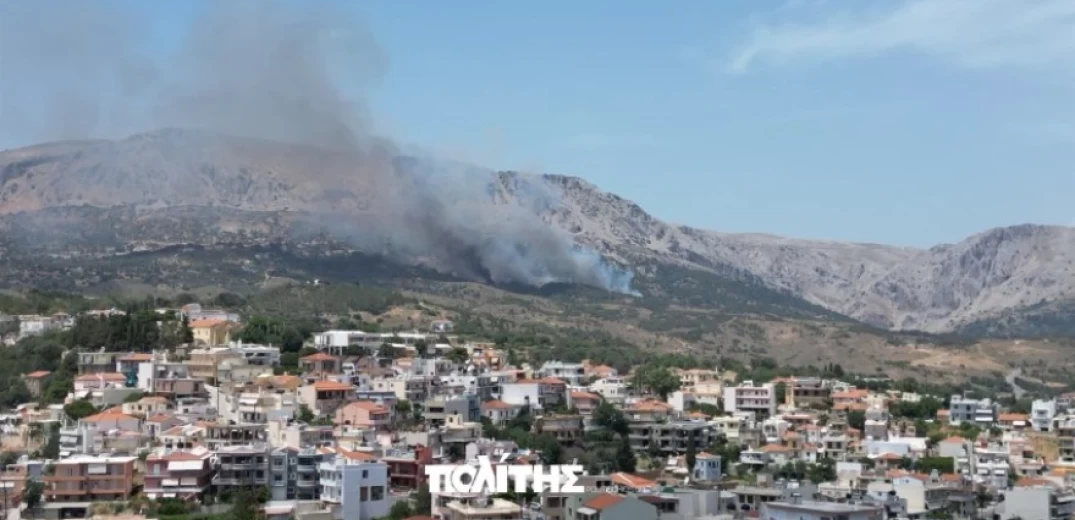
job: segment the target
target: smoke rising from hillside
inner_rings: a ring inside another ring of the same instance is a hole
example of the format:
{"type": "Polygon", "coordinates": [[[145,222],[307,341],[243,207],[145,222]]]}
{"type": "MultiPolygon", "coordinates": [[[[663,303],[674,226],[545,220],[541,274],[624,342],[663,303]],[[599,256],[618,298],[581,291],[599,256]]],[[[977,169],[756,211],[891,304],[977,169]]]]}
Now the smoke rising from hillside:
{"type": "MultiPolygon", "coordinates": [[[[356,193],[377,202],[375,212],[314,217],[309,226],[368,248],[446,269],[463,276],[495,282],[540,285],[553,282],[582,283],[630,294],[631,275],[610,265],[596,253],[579,248],[570,235],[540,218],[558,203],[555,191],[537,182],[505,184],[493,173],[452,164],[423,155],[406,161],[395,142],[375,135],[365,96],[387,69],[385,55],[345,2],[236,1],[200,3],[191,23],[176,35],[146,11],[164,3],[123,1],[65,2],[44,0],[0,4],[0,146],[27,145],[42,141],[121,137],[158,128],[185,128],[351,151],[364,160],[363,177],[352,186],[323,179],[325,192],[356,193]]],[[[317,180],[317,170],[307,174],[317,180]]]]}

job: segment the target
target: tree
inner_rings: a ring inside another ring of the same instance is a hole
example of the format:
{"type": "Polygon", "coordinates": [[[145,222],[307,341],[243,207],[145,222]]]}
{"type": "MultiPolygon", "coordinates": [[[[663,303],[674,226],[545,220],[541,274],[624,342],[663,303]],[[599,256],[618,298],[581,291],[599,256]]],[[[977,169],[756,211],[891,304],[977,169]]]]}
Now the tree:
{"type": "Polygon", "coordinates": [[[623,436],[627,436],[629,429],[629,424],[621,410],[608,402],[603,402],[594,410],[593,417],[594,424],[623,436]]]}
{"type": "Polygon", "coordinates": [[[415,512],[407,500],[398,500],[391,507],[388,514],[385,518],[385,520],[402,520],[414,516],[415,512]]]}
{"type": "Polygon", "coordinates": [[[637,461],[634,453],[632,449],[628,438],[624,435],[621,439],[616,451],[615,458],[616,467],[620,471],[630,473],[634,473],[636,469],[637,461]]]}
{"type": "Polygon", "coordinates": [[[310,408],[306,404],[301,404],[300,407],[298,417],[297,419],[302,422],[309,424],[313,423],[317,418],[310,408]]]}
{"type": "Polygon", "coordinates": [[[56,422],[51,424],[48,440],[42,452],[43,456],[48,459],[58,459],[60,452],[60,423],[56,422]]]}
{"type": "Polygon", "coordinates": [[[187,344],[194,344],[194,339],[193,330],[190,325],[190,321],[188,316],[184,315],[182,322],[181,335],[182,339],[182,343],[187,344]]]}
{"type": "Polygon", "coordinates": [[[850,411],[847,415],[847,424],[852,428],[859,430],[863,430],[865,425],[865,412],[854,410],[856,411],[850,411]]]}
{"type": "Polygon", "coordinates": [[[695,432],[692,428],[689,432],[687,443],[687,447],[685,456],[685,460],[690,475],[693,475],[696,462],[695,432]]]}
{"type": "Polygon", "coordinates": [[[559,464],[562,456],[562,448],[556,438],[546,434],[542,434],[533,438],[531,447],[539,451],[542,462],[547,465],[554,465],[559,464]]]}
{"type": "Polygon", "coordinates": [[[661,366],[643,370],[642,378],[642,384],[663,399],[666,399],[669,394],[677,390],[681,387],[682,383],[680,379],[666,367],[661,366]]]}
{"type": "Polygon", "coordinates": [[[774,386],[774,392],[777,404],[786,404],[787,398],[787,384],[782,382],[778,383],[774,386]]]}
{"type": "Polygon", "coordinates": [[[90,401],[83,399],[72,402],[64,406],[64,412],[73,420],[77,421],[94,414],[98,411],[96,408],[90,401]]]}
{"type": "Polygon", "coordinates": [[[228,514],[229,520],[256,520],[260,509],[258,502],[258,497],[249,488],[240,488],[233,497],[232,502],[232,506],[228,514]]]}
{"type": "Polygon", "coordinates": [[[417,356],[421,358],[425,358],[428,353],[428,345],[426,341],[420,339],[415,342],[414,346],[417,356]]]}
{"type": "Polygon", "coordinates": [[[453,462],[462,460],[466,458],[464,445],[457,443],[453,443],[448,446],[446,453],[451,461],[453,462]]]}
{"type": "Polygon", "coordinates": [[[6,467],[11,465],[17,463],[19,458],[19,454],[15,452],[5,451],[0,454],[0,465],[6,468],[6,467]]]}
{"type": "Polygon", "coordinates": [[[431,515],[431,495],[427,486],[419,486],[419,490],[412,496],[414,503],[414,515],[431,515]]]}
{"type": "Polygon", "coordinates": [[[28,480],[24,490],[23,501],[27,504],[27,509],[32,515],[36,515],[36,508],[40,505],[44,489],[44,483],[34,480],[28,480]]]}
{"type": "Polygon", "coordinates": [[[377,357],[384,359],[396,359],[399,354],[398,350],[391,344],[387,342],[382,343],[377,352],[377,357]]]}

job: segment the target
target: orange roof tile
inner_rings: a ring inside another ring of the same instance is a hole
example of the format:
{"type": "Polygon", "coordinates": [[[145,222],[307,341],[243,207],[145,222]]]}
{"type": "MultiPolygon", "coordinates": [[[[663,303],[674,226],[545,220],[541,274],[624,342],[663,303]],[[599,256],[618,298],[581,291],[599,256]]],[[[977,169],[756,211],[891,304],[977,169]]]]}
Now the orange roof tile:
{"type": "Polygon", "coordinates": [[[574,391],[570,394],[572,399],[581,400],[601,400],[601,396],[597,394],[589,392],[581,391],[574,391]]]}
{"type": "Polygon", "coordinates": [[[482,409],[510,409],[515,408],[515,406],[500,400],[490,400],[481,404],[482,409]]]}
{"type": "Polygon", "coordinates": [[[545,377],[541,379],[540,378],[539,382],[544,384],[553,385],[557,385],[566,386],[566,382],[560,379],[553,377],[545,377]]]}
{"type": "Polygon", "coordinates": [[[776,444],[768,444],[760,448],[760,451],[767,453],[777,453],[790,451],[790,449],[784,446],[776,444]]]}
{"type": "Polygon", "coordinates": [[[1002,413],[998,416],[1000,421],[1027,421],[1029,417],[1028,414],[1018,413],[1002,413]]]}
{"type": "Polygon", "coordinates": [[[377,460],[377,456],[369,453],[354,451],[349,451],[341,448],[337,450],[337,453],[343,456],[348,459],[353,460],[373,461],[377,460]]]}
{"type": "Polygon", "coordinates": [[[319,352],[314,354],[300,358],[300,361],[335,361],[339,359],[323,352],[319,352]]]}
{"type": "Polygon", "coordinates": [[[350,403],[344,407],[347,408],[356,408],[366,410],[372,413],[386,413],[390,410],[384,406],[372,401],[366,400],[361,400],[350,403]]]}
{"type": "Polygon", "coordinates": [[[102,380],[111,382],[122,381],[126,381],[126,376],[120,373],[101,373],[97,374],[86,374],[75,378],[75,382],[80,382],[97,381],[102,380]]]}
{"type": "Polygon", "coordinates": [[[600,511],[615,505],[624,500],[624,497],[607,493],[603,493],[591,498],[582,505],[585,507],[600,511]]]}
{"type": "Polygon", "coordinates": [[[651,488],[656,487],[657,482],[640,476],[624,472],[616,472],[611,475],[611,480],[616,484],[634,489],[651,488]]]}
{"type": "Polygon", "coordinates": [[[52,372],[41,370],[32,372],[25,375],[24,377],[36,379],[41,378],[48,376],[52,372]]]}
{"type": "Polygon", "coordinates": [[[845,391],[833,393],[831,396],[832,399],[865,399],[869,394],[868,390],[860,389],[853,389],[845,391]]]}
{"type": "Polygon", "coordinates": [[[635,403],[628,408],[628,410],[635,411],[667,411],[672,409],[671,405],[659,401],[651,400],[643,400],[635,403]]]}
{"type": "Polygon", "coordinates": [[[174,416],[170,414],[158,414],[151,417],[146,422],[163,422],[172,419],[174,416]]]}
{"type": "Polygon", "coordinates": [[[1015,484],[1016,487],[1026,487],[1047,486],[1054,487],[1057,485],[1052,481],[1047,479],[1039,478],[1028,477],[1024,477],[1017,481],[1015,484]]]}
{"type": "Polygon", "coordinates": [[[895,453],[889,452],[885,452],[876,457],[877,459],[887,461],[897,461],[902,459],[903,457],[895,453]]]}
{"type": "Polygon", "coordinates": [[[353,390],[354,386],[347,384],[334,381],[318,381],[312,385],[315,391],[346,391],[353,390]]]}
{"type": "Polygon", "coordinates": [[[134,417],[120,411],[108,410],[107,411],[89,416],[82,419],[83,421],[90,422],[112,421],[119,420],[134,420],[134,417]]]}
{"type": "Polygon", "coordinates": [[[148,353],[132,353],[120,358],[119,357],[119,361],[153,361],[153,355],[148,353]]]}

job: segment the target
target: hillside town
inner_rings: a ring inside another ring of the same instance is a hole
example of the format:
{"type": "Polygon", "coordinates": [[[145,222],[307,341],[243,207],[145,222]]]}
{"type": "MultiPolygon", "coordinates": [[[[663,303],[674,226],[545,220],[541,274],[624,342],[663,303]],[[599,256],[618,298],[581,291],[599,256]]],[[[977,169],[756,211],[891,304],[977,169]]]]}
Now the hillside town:
{"type": "MultiPolygon", "coordinates": [[[[935,395],[882,388],[884,377],[850,378],[834,365],[822,376],[793,376],[751,381],[729,369],[637,366],[626,372],[588,361],[509,362],[513,356],[494,344],[453,334],[452,321],[438,318],[413,331],[325,330],[304,342],[295,370],[286,367],[280,346],[242,342],[240,315],[190,304],[175,311],[189,330],[189,340],[174,348],[84,349],[68,352],[63,362],[75,371],[62,404],[37,402],[58,374],[39,370],[21,376],[32,399],[1,416],[4,464],[0,479],[7,518],[261,518],[273,520],[494,520],[677,520],[759,518],[815,520],[942,519],[1052,520],[1070,518],[1075,510],[1075,394],[1033,401],[1029,413],[1006,409],[993,396],[935,395]],[[434,464],[475,464],[481,456],[501,465],[579,464],[584,494],[531,489],[526,493],[430,493],[424,468],[434,464]]],[[[27,337],[71,327],[77,318],[64,316],[18,316],[18,336],[27,337]]],[[[120,310],[83,314],[78,320],[106,319],[120,310]]]]}

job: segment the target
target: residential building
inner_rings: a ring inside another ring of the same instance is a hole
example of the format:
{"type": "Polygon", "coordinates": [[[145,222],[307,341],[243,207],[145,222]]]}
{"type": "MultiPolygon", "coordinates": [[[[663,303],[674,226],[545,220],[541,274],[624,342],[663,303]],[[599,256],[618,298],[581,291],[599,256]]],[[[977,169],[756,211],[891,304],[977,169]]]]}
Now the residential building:
{"type": "Polygon", "coordinates": [[[135,457],[104,457],[76,456],[53,461],[53,474],[45,476],[46,488],[44,492],[45,499],[49,502],[67,502],[124,501],[131,496],[135,488],[135,473],[134,469],[135,457]]]}
{"type": "Polygon", "coordinates": [[[716,482],[722,480],[722,460],[720,456],[705,452],[701,452],[696,455],[696,460],[694,469],[691,475],[691,479],[698,482],[716,482]]]}
{"type": "Polygon", "coordinates": [[[390,507],[388,493],[388,472],[386,464],[372,461],[372,456],[354,452],[343,452],[320,463],[321,501],[331,504],[337,504],[336,518],[342,520],[371,520],[386,516],[390,507]]]}
{"type": "Polygon", "coordinates": [[[342,372],[341,360],[334,356],[321,352],[320,352],[300,358],[299,363],[300,368],[304,373],[317,375],[324,374],[334,374],[342,372]]]}
{"type": "Polygon", "coordinates": [[[280,363],[280,349],[276,347],[254,344],[244,344],[241,342],[232,345],[231,349],[239,354],[245,359],[247,364],[251,365],[267,367],[278,366],[280,363]]]}
{"type": "Polygon", "coordinates": [[[849,520],[881,520],[885,518],[885,511],[883,506],[851,503],[827,502],[812,501],[793,498],[787,501],[774,501],[761,504],[760,517],[775,520],[830,520],[834,519],[849,520]]]}
{"type": "Polygon", "coordinates": [[[579,386],[584,384],[587,378],[584,365],[580,363],[569,363],[558,361],[550,361],[544,363],[538,370],[534,376],[541,378],[549,377],[561,380],[570,385],[575,386],[579,386]]]}
{"type": "Polygon", "coordinates": [[[949,422],[954,425],[958,425],[964,422],[969,422],[987,428],[996,422],[999,406],[989,398],[977,399],[970,398],[960,395],[952,395],[949,404],[949,422]]]}
{"type": "Polygon", "coordinates": [[[391,489],[417,490],[421,487],[426,485],[427,479],[425,472],[425,465],[434,464],[433,449],[423,446],[417,446],[411,449],[397,450],[391,450],[381,459],[388,467],[389,484],[391,489]]]}
{"type": "Polygon", "coordinates": [[[1052,520],[1069,519],[1075,517],[1075,497],[1069,489],[1064,489],[1051,481],[1043,479],[1024,479],[1011,488],[1002,491],[1004,500],[999,506],[998,514],[1002,520],[1052,520]]]}
{"type": "Polygon", "coordinates": [[[49,376],[52,372],[41,370],[25,374],[22,378],[27,389],[34,398],[40,397],[46,385],[49,376]]]}
{"type": "Polygon", "coordinates": [[[210,346],[214,346],[225,345],[232,341],[232,335],[237,331],[239,327],[237,323],[223,319],[208,318],[190,321],[189,325],[193,333],[194,343],[210,346]]]}
{"type": "Polygon", "coordinates": [[[751,412],[758,416],[770,417],[776,413],[776,394],[775,385],[769,383],[756,385],[751,381],[746,381],[742,384],[737,386],[728,386],[724,388],[724,413],[732,414],[739,412],[751,412]]]}
{"type": "Polygon", "coordinates": [[[580,391],[571,391],[569,394],[569,407],[573,408],[578,411],[581,415],[588,417],[592,415],[595,410],[600,406],[603,401],[602,397],[598,394],[590,392],[580,391]]]}
{"type": "Polygon", "coordinates": [[[865,439],[882,440],[887,439],[889,434],[889,424],[890,418],[887,409],[874,406],[869,408],[865,413],[865,419],[863,435],[865,439]]]}
{"type": "Polygon", "coordinates": [[[299,449],[285,446],[272,449],[269,458],[269,469],[270,479],[268,485],[272,500],[295,500],[297,496],[298,464],[299,449]]]}
{"type": "Polygon", "coordinates": [[[217,470],[212,479],[212,483],[217,492],[234,493],[242,489],[249,489],[269,485],[269,459],[270,449],[267,444],[251,444],[224,446],[216,449],[217,461],[217,470]]]}
{"type": "Polygon", "coordinates": [[[191,351],[190,358],[186,363],[190,368],[190,376],[204,380],[207,384],[215,386],[218,385],[220,367],[224,361],[242,359],[241,355],[230,348],[213,348],[195,349],[191,351]]]}
{"type": "Polygon", "coordinates": [[[207,449],[198,452],[176,451],[165,454],[155,454],[147,457],[144,479],[144,492],[148,498],[155,499],[168,497],[189,498],[199,498],[210,489],[213,470],[211,454],[207,449]]]}
{"type": "Polygon", "coordinates": [[[588,390],[602,396],[607,401],[613,404],[622,405],[628,396],[629,388],[625,380],[621,377],[615,375],[603,378],[588,386],[588,390]]]}
{"type": "Polygon", "coordinates": [[[793,378],[785,387],[785,403],[792,409],[820,407],[827,408],[827,404],[831,397],[831,387],[825,383],[825,381],[819,378],[793,378]]]}
{"type": "Polygon", "coordinates": [[[702,452],[716,440],[714,428],[706,423],[678,421],[659,423],[629,423],[629,438],[632,449],[639,452],[648,452],[656,447],[662,454],[669,455],[673,454],[682,455],[688,451],[688,446],[693,444],[697,453],[702,452]]]}
{"type": "Polygon", "coordinates": [[[440,515],[446,520],[522,520],[523,514],[519,504],[508,500],[484,496],[461,496],[446,501],[440,509],[440,515]]]}
{"type": "Polygon", "coordinates": [[[73,386],[75,393],[85,392],[113,387],[124,387],[128,378],[122,374],[111,372],[98,372],[77,376],[74,380],[73,386]]]}
{"type": "Polygon", "coordinates": [[[311,409],[316,416],[323,417],[332,416],[342,406],[357,399],[354,386],[350,384],[327,380],[323,380],[299,388],[299,394],[302,402],[311,409]]]}
{"type": "Polygon", "coordinates": [[[524,408],[522,405],[514,405],[498,400],[491,400],[481,404],[482,416],[489,419],[495,426],[501,426],[518,416],[524,408]]]}
{"type": "Polygon", "coordinates": [[[656,506],[641,499],[620,494],[604,493],[591,493],[567,495],[566,502],[567,519],[574,520],[655,520],[660,517],[656,506]]]}
{"type": "Polygon", "coordinates": [[[385,406],[372,401],[356,401],[346,404],[335,411],[335,424],[380,431],[388,431],[393,422],[393,412],[385,406]]]}
{"type": "Polygon", "coordinates": [[[299,450],[296,455],[295,499],[300,500],[320,500],[320,472],[319,468],[324,456],[320,448],[306,447],[299,450]]]}
{"type": "Polygon", "coordinates": [[[99,351],[97,352],[79,352],[78,356],[79,364],[79,374],[114,373],[116,369],[117,359],[125,355],[124,353],[99,351]]]}
{"type": "Polygon", "coordinates": [[[1057,414],[1057,403],[1056,399],[1050,399],[1046,400],[1033,400],[1030,417],[1031,426],[1034,431],[1041,432],[1050,431],[1052,420],[1057,414]]]}
{"type": "Polygon", "coordinates": [[[565,401],[566,384],[562,381],[550,378],[536,380],[526,379],[502,384],[500,400],[511,404],[528,406],[531,411],[538,411],[547,408],[554,408],[565,401]]]}
{"type": "Polygon", "coordinates": [[[534,433],[548,435],[554,437],[561,445],[568,446],[573,446],[581,442],[585,429],[583,416],[579,414],[551,414],[539,416],[534,422],[533,427],[534,433]]]}
{"type": "Polygon", "coordinates": [[[267,428],[266,424],[230,424],[203,422],[197,425],[204,430],[202,441],[207,448],[215,451],[225,447],[259,445],[267,443],[268,439],[267,428]]]}
{"type": "Polygon", "coordinates": [[[997,423],[1000,428],[1005,431],[1016,432],[1026,431],[1030,424],[1030,417],[1028,414],[1009,412],[1005,413],[1000,413],[997,418],[997,423]]]}
{"type": "Polygon", "coordinates": [[[458,396],[450,397],[438,396],[425,402],[423,417],[428,425],[435,427],[444,425],[449,417],[457,415],[462,417],[464,421],[473,422],[480,421],[482,407],[477,395],[473,394],[464,394],[458,396]]]}

